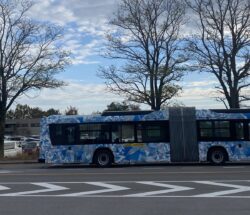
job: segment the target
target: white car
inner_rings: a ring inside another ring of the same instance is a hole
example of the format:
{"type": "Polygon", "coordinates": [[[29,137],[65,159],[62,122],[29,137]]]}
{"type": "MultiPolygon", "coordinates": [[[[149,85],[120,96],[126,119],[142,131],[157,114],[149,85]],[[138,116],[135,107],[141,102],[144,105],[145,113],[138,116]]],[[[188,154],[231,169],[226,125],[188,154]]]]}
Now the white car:
{"type": "Polygon", "coordinates": [[[18,155],[18,154],[22,154],[22,148],[20,142],[18,141],[4,140],[4,157],[14,157],[18,155]]]}

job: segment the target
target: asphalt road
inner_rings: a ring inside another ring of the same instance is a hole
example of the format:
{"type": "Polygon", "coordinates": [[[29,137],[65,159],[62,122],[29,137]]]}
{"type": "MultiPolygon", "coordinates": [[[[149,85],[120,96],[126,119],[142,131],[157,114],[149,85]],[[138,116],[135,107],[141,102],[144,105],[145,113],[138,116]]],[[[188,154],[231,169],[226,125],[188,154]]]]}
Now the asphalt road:
{"type": "Polygon", "coordinates": [[[167,165],[145,166],[122,166],[102,169],[80,166],[58,166],[50,167],[43,164],[0,164],[0,215],[18,214],[27,215],[33,214],[40,215],[69,215],[80,214],[89,215],[110,214],[129,215],[127,214],[146,215],[162,215],[160,214],[180,215],[184,214],[191,215],[207,215],[211,214],[222,215],[250,215],[250,164],[230,165],[215,167],[217,166],[199,165],[167,165]]]}

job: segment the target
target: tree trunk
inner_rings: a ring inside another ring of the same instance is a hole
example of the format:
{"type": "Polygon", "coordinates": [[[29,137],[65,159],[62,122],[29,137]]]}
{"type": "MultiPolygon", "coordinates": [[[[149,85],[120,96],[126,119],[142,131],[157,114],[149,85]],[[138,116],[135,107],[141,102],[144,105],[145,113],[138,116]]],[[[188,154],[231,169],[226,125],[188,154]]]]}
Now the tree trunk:
{"type": "Polygon", "coordinates": [[[156,101],[156,105],[155,110],[157,111],[161,109],[161,103],[159,98],[157,96],[156,101]]]}
{"type": "Polygon", "coordinates": [[[155,110],[155,99],[154,84],[154,80],[153,75],[151,70],[150,75],[150,93],[151,107],[152,110],[155,110]]]}
{"type": "Polygon", "coordinates": [[[230,96],[230,101],[228,101],[230,109],[238,109],[240,108],[239,95],[237,89],[231,89],[230,96]]]}
{"type": "Polygon", "coordinates": [[[0,119],[0,159],[4,158],[4,140],[5,124],[5,118],[1,116],[0,119]]]}

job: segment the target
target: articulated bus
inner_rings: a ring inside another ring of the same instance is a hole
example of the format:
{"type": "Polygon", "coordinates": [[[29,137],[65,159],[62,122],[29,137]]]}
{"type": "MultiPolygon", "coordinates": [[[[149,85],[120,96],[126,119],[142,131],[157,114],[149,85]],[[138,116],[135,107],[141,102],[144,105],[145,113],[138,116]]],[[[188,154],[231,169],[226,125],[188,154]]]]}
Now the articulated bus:
{"type": "Polygon", "coordinates": [[[233,110],[197,110],[194,108],[184,108],[170,108],[166,110],[156,111],[116,112],[107,112],[101,115],[77,116],[69,116],[55,115],[42,118],[41,123],[40,150],[39,160],[51,164],[95,164],[100,167],[107,167],[113,164],[136,164],[178,162],[210,162],[214,164],[222,164],[228,161],[250,161],[250,110],[245,109],[233,110]]]}

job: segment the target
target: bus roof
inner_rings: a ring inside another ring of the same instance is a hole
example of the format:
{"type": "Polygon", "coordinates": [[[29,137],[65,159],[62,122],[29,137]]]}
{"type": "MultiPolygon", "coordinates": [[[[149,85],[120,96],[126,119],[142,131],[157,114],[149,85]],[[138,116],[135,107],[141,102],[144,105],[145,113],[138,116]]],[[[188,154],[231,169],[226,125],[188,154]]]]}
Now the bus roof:
{"type": "Polygon", "coordinates": [[[164,120],[168,120],[168,111],[164,110],[165,111],[152,111],[128,112],[119,112],[115,113],[115,112],[107,114],[107,113],[103,115],[66,115],[68,116],[62,115],[52,115],[45,118],[48,124],[57,123],[83,123],[88,122],[92,123],[97,122],[121,122],[142,121],[147,121],[164,120]]]}
{"type": "MultiPolygon", "coordinates": [[[[120,122],[143,121],[155,121],[159,120],[160,121],[169,119],[169,111],[167,108],[166,110],[154,111],[146,111],[114,112],[107,112],[103,114],[95,115],[52,115],[46,118],[46,123],[50,124],[55,123],[94,123],[101,122],[99,123],[106,122],[120,122]]],[[[226,110],[220,109],[210,110],[196,110],[196,120],[213,119],[250,119],[250,109],[230,110],[226,110]]]]}
{"type": "Polygon", "coordinates": [[[215,112],[218,113],[250,113],[250,109],[210,109],[210,110],[215,112]]]}
{"type": "Polygon", "coordinates": [[[132,115],[142,115],[149,114],[155,111],[151,110],[141,110],[139,111],[105,111],[100,115],[105,116],[117,116],[121,115],[119,116],[132,115]]]}

